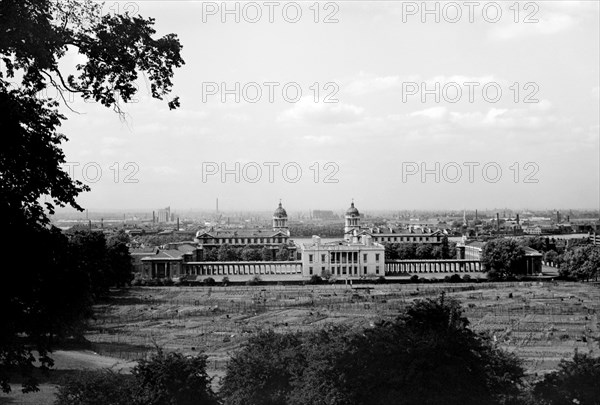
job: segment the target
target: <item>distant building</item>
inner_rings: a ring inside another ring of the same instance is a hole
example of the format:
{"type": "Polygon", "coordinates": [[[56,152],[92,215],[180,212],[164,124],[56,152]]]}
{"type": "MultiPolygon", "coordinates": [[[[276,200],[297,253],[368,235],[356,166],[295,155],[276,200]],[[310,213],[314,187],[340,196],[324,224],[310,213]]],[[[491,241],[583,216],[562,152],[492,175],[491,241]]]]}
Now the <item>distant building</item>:
{"type": "Polygon", "coordinates": [[[346,212],[345,217],[344,239],[350,241],[355,237],[370,236],[373,242],[380,243],[422,243],[441,244],[444,234],[438,230],[433,232],[427,228],[415,227],[410,227],[408,231],[403,229],[385,228],[376,227],[372,228],[362,227],[360,223],[361,216],[353,201],[346,212]]]}
{"type": "Polygon", "coordinates": [[[200,245],[210,247],[219,246],[225,244],[241,246],[250,245],[275,245],[288,244],[290,235],[287,213],[280,202],[273,215],[272,222],[272,230],[258,228],[254,229],[235,229],[237,230],[227,229],[223,230],[219,229],[202,230],[197,232],[195,241],[200,245]]]}
{"type": "Polygon", "coordinates": [[[383,245],[373,242],[371,237],[366,236],[349,241],[343,240],[332,242],[322,243],[320,237],[314,236],[312,242],[301,246],[302,258],[302,272],[304,277],[315,275],[321,276],[327,273],[342,278],[350,277],[383,276],[385,271],[385,250],[383,245]]]}
{"type": "Polygon", "coordinates": [[[157,213],[157,222],[160,223],[166,223],[171,221],[171,216],[170,207],[167,207],[163,209],[159,209],[157,213]]]}

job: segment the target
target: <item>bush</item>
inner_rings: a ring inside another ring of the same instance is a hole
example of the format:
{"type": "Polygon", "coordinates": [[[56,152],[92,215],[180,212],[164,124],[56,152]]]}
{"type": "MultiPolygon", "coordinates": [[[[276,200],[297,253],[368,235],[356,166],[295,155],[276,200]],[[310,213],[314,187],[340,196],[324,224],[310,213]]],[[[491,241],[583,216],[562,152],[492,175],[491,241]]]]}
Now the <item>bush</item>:
{"type": "Polygon", "coordinates": [[[377,278],[376,283],[379,284],[385,284],[387,281],[385,277],[383,276],[381,276],[377,278]]]}
{"type": "Polygon", "coordinates": [[[450,276],[450,279],[449,279],[451,283],[459,283],[461,282],[461,278],[460,275],[456,274],[452,274],[454,275],[450,276]]]}
{"type": "Polygon", "coordinates": [[[316,275],[312,275],[310,279],[307,282],[307,284],[312,285],[322,284],[323,280],[320,276],[316,275]]]}
{"type": "Polygon", "coordinates": [[[216,285],[216,282],[214,278],[210,277],[207,278],[203,280],[203,284],[206,286],[212,286],[216,285]]]}
{"type": "Polygon", "coordinates": [[[134,403],[134,395],[135,385],[131,376],[120,374],[111,370],[102,370],[100,371],[80,371],[75,374],[63,378],[59,383],[58,393],[57,391],[55,405],[93,405],[100,404],[129,405],[134,403]]]}
{"type": "Polygon", "coordinates": [[[462,279],[465,282],[470,282],[471,280],[471,276],[467,274],[465,274],[462,279]]]}
{"type": "Polygon", "coordinates": [[[167,278],[162,279],[162,285],[165,286],[172,286],[174,285],[174,281],[169,277],[167,278]]]}
{"type": "Polygon", "coordinates": [[[414,275],[410,278],[410,282],[414,283],[418,283],[419,281],[419,277],[418,275],[414,275]]]}
{"type": "Polygon", "coordinates": [[[222,285],[225,286],[227,286],[228,285],[230,281],[228,277],[223,277],[222,281],[222,285]]]}
{"type": "Polygon", "coordinates": [[[249,280],[245,283],[246,285],[255,286],[260,285],[262,282],[262,280],[258,275],[249,280]]]}

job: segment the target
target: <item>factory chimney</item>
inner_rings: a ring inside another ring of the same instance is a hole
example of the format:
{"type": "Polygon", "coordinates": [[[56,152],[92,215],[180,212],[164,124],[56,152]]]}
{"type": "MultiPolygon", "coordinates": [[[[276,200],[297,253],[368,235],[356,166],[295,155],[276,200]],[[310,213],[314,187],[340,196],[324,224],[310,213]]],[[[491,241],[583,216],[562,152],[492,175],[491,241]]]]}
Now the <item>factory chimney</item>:
{"type": "Polygon", "coordinates": [[[500,231],[499,215],[499,213],[496,214],[497,224],[497,230],[500,231]]]}

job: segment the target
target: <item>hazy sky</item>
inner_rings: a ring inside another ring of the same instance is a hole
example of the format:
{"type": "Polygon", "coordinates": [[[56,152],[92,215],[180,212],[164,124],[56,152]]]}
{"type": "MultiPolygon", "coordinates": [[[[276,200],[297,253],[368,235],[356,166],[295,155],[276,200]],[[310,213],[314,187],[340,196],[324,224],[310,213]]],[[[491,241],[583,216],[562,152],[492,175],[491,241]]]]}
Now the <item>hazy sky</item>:
{"type": "MultiPolygon", "coordinates": [[[[140,77],[138,102],[124,105],[129,115],[125,124],[111,110],[77,100],[71,104],[81,115],[65,112],[69,119],[61,128],[70,140],[63,146],[76,178],[89,181],[92,191],[80,196],[79,202],[88,209],[172,207],[176,209],[212,209],[218,196],[222,210],[260,210],[274,208],[281,197],[288,211],[315,209],[345,209],[353,198],[360,209],[591,208],[599,207],[599,108],[599,3],[595,1],[484,2],[426,3],[431,14],[424,13],[422,2],[379,1],[321,2],[226,3],[231,14],[223,14],[222,2],[163,1],[107,2],[104,8],[155,17],[158,34],[177,33],[182,43],[186,65],[175,73],[173,94],[180,96],[182,108],[169,112],[165,102],[150,99],[145,80],[140,77]],[[222,178],[223,167],[230,171],[222,178]]],[[[77,61],[70,56],[64,65],[77,61]]]]}

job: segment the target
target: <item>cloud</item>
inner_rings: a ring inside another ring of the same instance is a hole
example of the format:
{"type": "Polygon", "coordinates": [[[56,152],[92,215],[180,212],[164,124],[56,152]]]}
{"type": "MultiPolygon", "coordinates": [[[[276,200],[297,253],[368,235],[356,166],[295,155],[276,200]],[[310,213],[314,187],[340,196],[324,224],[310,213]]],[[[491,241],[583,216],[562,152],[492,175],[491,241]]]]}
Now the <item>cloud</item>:
{"type": "Polygon", "coordinates": [[[278,121],[284,123],[328,124],[330,125],[354,123],[363,117],[364,109],[355,105],[342,103],[315,103],[311,97],[304,97],[292,107],[279,114],[278,121]]]}
{"type": "Polygon", "coordinates": [[[424,117],[432,119],[440,119],[446,116],[447,111],[446,107],[441,106],[439,107],[434,107],[422,110],[419,110],[409,114],[412,117],[424,117]]]}
{"type": "MultiPolygon", "coordinates": [[[[489,32],[489,37],[494,40],[509,40],[526,36],[547,35],[552,35],[569,29],[576,24],[576,19],[571,15],[564,13],[551,12],[542,14],[537,12],[533,18],[537,18],[537,22],[528,23],[522,22],[516,23],[510,18],[502,21],[503,22],[493,26],[489,32]]],[[[522,18],[526,17],[528,13],[522,12],[522,18]]]]}

